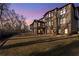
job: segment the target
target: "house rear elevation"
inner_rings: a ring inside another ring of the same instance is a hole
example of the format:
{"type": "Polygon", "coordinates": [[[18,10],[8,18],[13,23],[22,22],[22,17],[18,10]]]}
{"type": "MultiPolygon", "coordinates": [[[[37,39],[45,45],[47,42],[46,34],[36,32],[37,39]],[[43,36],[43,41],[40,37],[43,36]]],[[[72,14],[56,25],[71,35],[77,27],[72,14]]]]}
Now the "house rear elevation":
{"type": "Polygon", "coordinates": [[[58,20],[57,18],[58,22],[58,28],[57,26],[58,30],[58,34],[72,34],[77,33],[77,24],[78,26],[77,20],[75,14],[75,8],[77,7],[74,7],[74,4],[68,4],[58,9],[58,14],[57,12],[58,18],[57,16],[58,20]]]}
{"type": "MultiPolygon", "coordinates": [[[[74,34],[78,32],[78,24],[79,16],[78,18],[79,13],[78,15],[79,11],[79,8],[74,6],[74,4],[70,3],[71,4],[67,4],[59,8],[55,8],[55,9],[49,11],[43,15],[43,19],[42,17],[41,20],[42,24],[44,24],[44,29],[42,34],[46,34],[59,35],[70,34],[74,34]]],[[[41,26],[40,29],[43,29],[41,26]]],[[[36,28],[34,28],[31,30],[35,29],[36,28]]],[[[36,29],[39,30],[37,27],[36,29]]],[[[37,33],[36,32],[36,34],[37,34],[37,33]]]]}

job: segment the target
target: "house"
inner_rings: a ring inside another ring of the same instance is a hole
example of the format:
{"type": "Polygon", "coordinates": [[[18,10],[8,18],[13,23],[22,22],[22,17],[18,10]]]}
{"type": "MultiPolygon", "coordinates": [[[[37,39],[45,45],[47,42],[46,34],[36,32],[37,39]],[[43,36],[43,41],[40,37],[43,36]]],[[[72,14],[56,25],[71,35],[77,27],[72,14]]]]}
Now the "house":
{"type": "Polygon", "coordinates": [[[33,34],[45,34],[45,23],[43,21],[39,20],[34,20],[32,24],[30,26],[31,29],[33,34]]]}
{"type": "Polygon", "coordinates": [[[78,32],[79,28],[79,7],[75,7],[74,4],[70,3],[68,4],[67,4],[59,8],[56,8],[47,12],[42,16],[44,17],[38,20],[33,20],[35,21],[31,24],[34,24],[30,27],[33,28],[33,31],[35,34],[34,30],[35,32],[36,30],[37,34],[41,34],[39,33],[43,34],[48,34],[57,35],[61,35],[68,34],[66,35],[75,34],[78,32]],[[35,26],[37,27],[34,27],[33,25],[36,24],[35,26]],[[44,24],[43,26],[41,25],[44,24]]]}
{"type": "Polygon", "coordinates": [[[77,33],[77,19],[75,17],[75,8],[74,4],[66,4],[66,5],[58,9],[58,13],[56,14],[58,14],[57,19],[58,17],[58,34],[72,34],[77,33]]]}
{"type": "Polygon", "coordinates": [[[45,24],[46,28],[46,34],[53,34],[53,35],[57,34],[57,8],[56,8],[52,10],[51,10],[46,13],[45,13],[43,17],[46,25],[45,24]]]}

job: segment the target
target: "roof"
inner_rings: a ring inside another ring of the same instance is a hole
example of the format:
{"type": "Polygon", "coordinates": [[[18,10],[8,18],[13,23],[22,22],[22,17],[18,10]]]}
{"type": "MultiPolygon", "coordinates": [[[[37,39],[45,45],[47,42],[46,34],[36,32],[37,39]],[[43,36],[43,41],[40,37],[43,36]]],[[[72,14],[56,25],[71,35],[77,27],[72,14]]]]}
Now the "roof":
{"type": "Polygon", "coordinates": [[[57,8],[57,7],[52,10],[47,11],[44,15],[44,16],[50,12],[56,10],[57,9],[58,10],[64,8],[66,6],[67,6],[71,4],[74,8],[74,4],[73,3],[69,3],[59,8],[57,8]]]}
{"type": "Polygon", "coordinates": [[[44,16],[50,12],[51,12],[55,10],[59,8],[55,8],[52,10],[50,10],[43,15],[44,16]]]}
{"type": "Polygon", "coordinates": [[[61,9],[71,4],[74,8],[74,4],[73,3],[69,3],[67,4],[66,4],[63,6],[57,9],[61,9]]]}
{"type": "Polygon", "coordinates": [[[33,25],[32,24],[35,22],[39,23],[37,22],[45,23],[43,21],[39,20],[35,20],[32,22],[33,23],[29,25],[33,25]]]}

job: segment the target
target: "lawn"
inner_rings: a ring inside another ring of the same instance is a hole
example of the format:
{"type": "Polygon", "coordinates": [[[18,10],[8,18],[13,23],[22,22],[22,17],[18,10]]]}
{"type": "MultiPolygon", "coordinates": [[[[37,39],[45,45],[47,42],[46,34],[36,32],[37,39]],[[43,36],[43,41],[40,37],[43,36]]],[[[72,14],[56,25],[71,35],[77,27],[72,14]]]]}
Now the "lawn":
{"type": "Polygon", "coordinates": [[[45,56],[43,55],[52,56],[50,55],[55,56],[53,55],[58,56],[61,55],[59,56],[63,55],[67,56],[68,55],[79,55],[79,45],[78,34],[77,36],[73,36],[67,37],[68,36],[64,37],[61,37],[57,36],[59,37],[47,36],[43,35],[45,36],[24,36],[20,35],[22,36],[16,36],[9,38],[8,39],[4,45],[0,48],[0,55],[5,56],[35,56],[36,55],[41,56],[39,55],[43,56],[41,55],[45,56]]]}

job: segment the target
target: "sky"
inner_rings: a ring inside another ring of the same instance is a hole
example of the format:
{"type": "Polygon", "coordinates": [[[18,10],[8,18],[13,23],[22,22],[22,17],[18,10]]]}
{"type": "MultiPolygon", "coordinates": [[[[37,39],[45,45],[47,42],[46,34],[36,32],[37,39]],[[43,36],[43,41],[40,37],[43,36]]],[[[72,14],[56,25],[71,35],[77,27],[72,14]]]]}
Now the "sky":
{"type": "MultiPolygon", "coordinates": [[[[47,11],[52,10],[57,7],[59,7],[57,8],[61,7],[65,5],[65,3],[13,3],[10,5],[10,9],[14,9],[17,14],[22,15],[26,18],[26,21],[29,26],[33,21],[35,19],[39,20],[39,19],[43,17],[43,16],[47,11]]],[[[79,4],[77,3],[75,3],[75,6],[79,6],[79,4]]]]}

